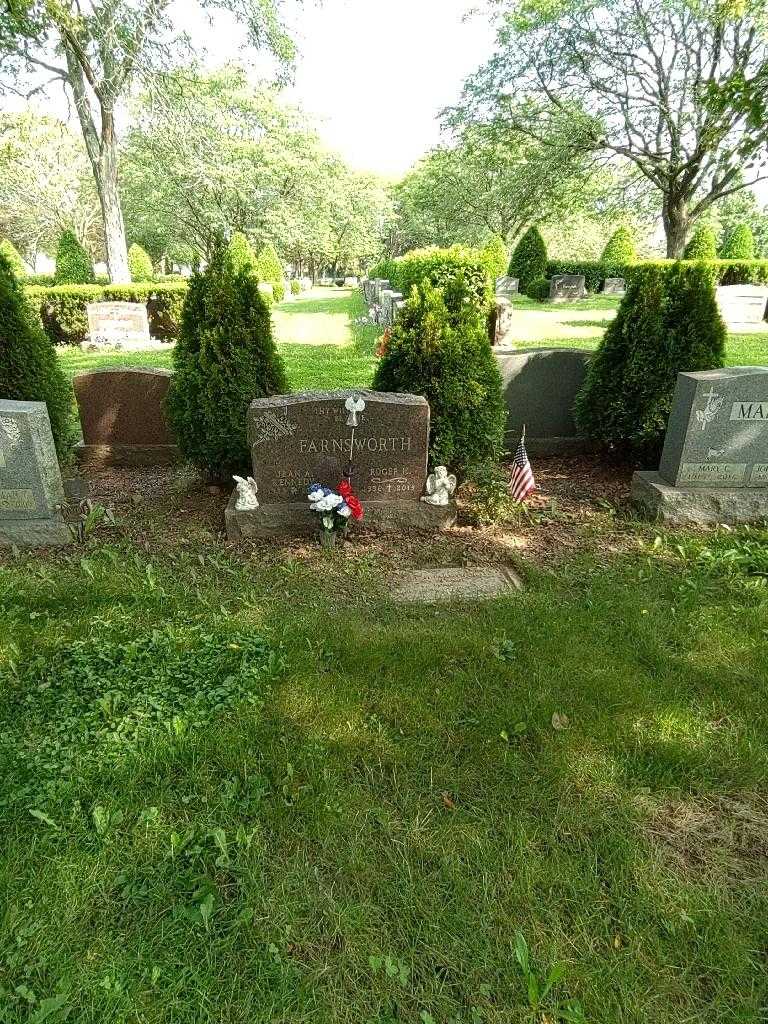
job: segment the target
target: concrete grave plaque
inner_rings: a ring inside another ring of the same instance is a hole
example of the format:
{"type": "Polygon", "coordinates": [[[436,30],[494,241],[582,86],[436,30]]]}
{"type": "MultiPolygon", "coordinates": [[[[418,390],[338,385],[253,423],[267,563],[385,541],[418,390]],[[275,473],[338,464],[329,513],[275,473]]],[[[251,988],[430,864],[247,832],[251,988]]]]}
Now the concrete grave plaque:
{"type": "Polygon", "coordinates": [[[633,479],[632,492],[635,503],[655,517],[669,523],[739,523],[768,518],[768,367],[730,367],[730,368],[679,374],[658,473],[636,473],[633,479]]]}
{"type": "Polygon", "coordinates": [[[555,302],[560,301],[571,301],[582,298],[586,295],[585,279],[584,275],[556,275],[551,279],[550,290],[550,300],[555,302]]]}
{"type": "Polygon", "coordinates": [[[519,278],[508,276],[502,276],[496,279],[495,289],[496,295],[517,295],[519,291],[519,278]]]}
{"type": "Polygon", "coordinates": [[[61,516],[60,507],[64,501],[63,487],[45,403],[2,400],[0,404],[0,545],[39,546],[71,543],[71,535],[61,516]]]}
{"type": "Polygon", "coordinates": [[[89,341],[85,342],[85,346],[99,346],[129,349],[147,347],[151,345],[147,309],[143,303],[118,302],[88,303],[87,310],[89,326],[89,341]]]}
{"type": "Polygon", "coordinates": [[[173,374],[170,370],[138,367],[106,369],[75,374],[73,382],[83,433],[83,443],[78,450],[78,457],[91,468],[106,466],[134,466],[171,463],[178,458],[178,451],[166,419],[164,404],[173,374]]]}
{"type": "Polygon", "coordinates": [[[768,304],[768,287],[748,285],[719,286],[715,290],[718,305],[721,315],[727,326],[734,327],[746,324],[760,324],[765,321],[766,311],[768,304]]]}
{"type": "Polygon", "coordinates": [[[253,401],[247,419],[254,477],[258,488],[259,510],[237,513],[232,501],[227,512],[227,532],[232,539],[284,532],[315,532],[317,525],[306,498],[311,482],[334,488],[341,482],[353,449],[352,487],[366,508],[365,523],[384,528],[401,528],[406,524],[433,529],[455,521],[455,506],[439,508],[420,501],[426,483],[429,430],[429,405],[422,396],[361,391],[306,392],[253,401]],[[354,432],[354,447],[346,399],[357,394],[367,403],[354,432]]]}
{"type": "Polygon", "coordinates": [[[604,280],[603,289],[603,294],[607,295],[624,296],[626,292],[626,283],[624,278],[620,277],[609,277],[604,280]]]}

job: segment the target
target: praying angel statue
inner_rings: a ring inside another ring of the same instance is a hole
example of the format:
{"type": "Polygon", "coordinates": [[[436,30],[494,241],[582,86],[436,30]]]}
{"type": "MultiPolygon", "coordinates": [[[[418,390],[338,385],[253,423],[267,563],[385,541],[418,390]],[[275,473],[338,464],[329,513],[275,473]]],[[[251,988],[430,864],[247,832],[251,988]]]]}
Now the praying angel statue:
{"type": "Polygon", "coordinates": [[[426,483],[427,494],[420,499],[429,504],[437,506],[447,506],[457,487],[457,479],[455,475],[448,473],[446,466],[438,466],[428,477],[426,483]]]}
{"type": "Polygon", "coordinates": [[[233,477],[237,486],[237,497],[235,507],[235,511],[251,511],[259,508],[259,502],[257,496],[257,485],[253,477],[243,478],[236,475],[233,477]]]}

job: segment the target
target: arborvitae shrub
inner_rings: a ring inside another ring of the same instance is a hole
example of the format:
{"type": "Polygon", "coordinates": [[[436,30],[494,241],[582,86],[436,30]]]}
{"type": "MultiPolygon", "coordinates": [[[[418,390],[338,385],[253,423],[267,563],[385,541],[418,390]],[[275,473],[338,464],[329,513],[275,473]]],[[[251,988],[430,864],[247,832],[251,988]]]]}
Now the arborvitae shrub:
{"type": "Polygon", "coordinates": [[[703,224],[696,228],[684,251],[684,258],[691,260],[713,260],[717,258],[717,241],[712,227],[707,224],[703,224]]]}
{"type": "Polygon", "coordinates": [[[720,259],[750,260],[755,258],[755,242],[753,234],[748,225],[739,223],[726,238],[721,248],[720,259]]]}
{"type": "Polygon", "coordinates": [[[232,235],[227,247],[227,255],[233,270],[237,273],[246,269],[254,273],[259,277],[259,272],[255,253],[245,234],[235,231],[232,235]]]}
{"type": "Polygon", "coordinates": [[[427,281],[435,287],[445,287],[458,276],[462,276],[469,291],[469,296],[476,309],[485,315],[491,307],[494,289],[487,263],[481,250],[457,245],[444,249],[432,247],[410,251],[400,257],[383,261],[370,271],[369,276],[389,280],[392,287],[408,298],[414,285],[427,281]]]}
{"type": "Polygon", "coordinates": [[[55,283],[59,285],[74,284],[88,284],[96,282],[91,259],[72,231],[64,231],[60,237],[56,257],[55,283]]]}
{"type": "Polygon", "coordinates": [[[508,252],[505,243],[499,235],[493,234],[482,250],[482,255],[487,267],[491,280],[495,283],[496,279],[506,273],[508,262],[508,252]]]}
{"type": "Polygon", "coordinates": [[[550,297],[551,283],[550,279],[543,277],[539,277],[528,283],[525,293],[528,297],[541,302],[547,301],[550,297]]]}
{"type": "Polygon", "coordinates": [[[53,347],[36,316],[28,304],[21,286],[11,268],[9,261],[0,253],[0,399],[45,402],[47,406],[56,448],[60,454],[65,451],[69,438],[69,419],[71,407],[71,388],[58,362],[53,347]]]}
{"type": "Polygon", "coordinates": [[[678,373],[716,368],[723,365],[726,333],[715,299],[711,270],[703,264],[676,264],[666,267],[652,265],[639,267],[634,271],[625,296],[589,367],[585,383],[575,402],[576,421],[581,431],[590,438],[633,454],[653,469],[658,464],[678,373]]]}
{"type": "MultiPolygon", "coordinates": [[[[637,254],[633,232],[627,226],[621,226],[613,234],[608,241],[601,256],[601,262],[606,265],[606,269],[623,267],[627,264],[635,262],[637,258],[637,254]]],[[[606,276],[614,276],[608,272],[606,276]]]]}
{"type": "Polygon", "coordinates": [[[128,256],[129,268],[132,282],[141,282],[150,281],[154,275],[154,270],[151,259],[146,251],[139,245],[135,243],[129,247],[128,256]]]}
{"type": "Polygon", "coordinates": [[[5,257],[13,273],[19,278],[24,277],[27,272],[22,259],[18,251],[11,241],[7,239],[3,239],[0,243],[0,255],[5,257]]]}
{"type": "Polygon", "coordinates": [[[284,268],[272,243],[267,243],[262,248],[257,258],[256,265],[256,270],[259,280],[273,284],[275,302],[283,301],[285,288],[284,283],[284,268]]]}
{"type": "Polygon", "coordinates": [[[546,276],[547,264],[547,252],[545,243],[538,229],[533,225],[520,239],[512,255],[509,266],[509,275],[518,278],[520,291],[524,291],[529,283],[534,280],[546,276]]]}
{"type": "Polygon", "coordinates": [[[490,345],[485,318],[470,299],[472,292],[462,276],[457,276],[443,288],[435,287],[426,281],[414,286],[410,297],[399,314],[391,333],[391,338],[374,377],[373,387],[379,391],[416,393],[427,398],[431,411],[430,455],[433,465],[445,464],[461,473],[470,465],[498,457],[502,449],[506,415],[500,373],[490,345]]]}
{"type": "Polygon", "coordinates": [[[259,291],[255,274],[246,267],[236,272],[225,246],[218,244],[205,271],[192,277],[182,316],[181,337],[174,351],[175,372],[168,397],[169,418],[183,454],[206,475],[223,481],[248,469],[250,463],[246,424],[247,409],[253,399],[287,392],[287,386],[283,366],[273,340],[269,308],[259,291]]]}
{"type": "Polygon", "coordinates": [[[291,279],[290,286],[291,293],[294,297],[301,293],[301,286],[299,280],[295,279],[291,279]]]}

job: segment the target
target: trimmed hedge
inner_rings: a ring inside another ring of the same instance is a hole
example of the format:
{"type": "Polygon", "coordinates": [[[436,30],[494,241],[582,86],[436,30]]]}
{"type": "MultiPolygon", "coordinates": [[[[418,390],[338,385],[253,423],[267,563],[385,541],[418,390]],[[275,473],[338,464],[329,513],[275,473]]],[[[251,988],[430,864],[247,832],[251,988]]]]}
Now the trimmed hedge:
{"type": "Polygon", "coordinates": [[[550,298],[551,284],[551,279],[544,277],[538,277],[528,284],[525,290],[526,296],[537,301],[542,302],[546,301],[550,298]]]}
{"type": "Polygon", "coordinates": [[[755,256],[755,240],[750,227],[746,224],[738,224],[724,241],[718,254],[721,259],[736,260],[753,260],[755,256]]]}
{"type": "Polygon", "coordinates": [[[183,304],[188,287],[186,282],[140,283],[128,285],[80,285],[58,286],[48,288],[26,285],[25,292],[30,305],[36,310],[51,341],[57,345],[78,345],[84,341],[88,333],[87,305],[96,302],[120,301],[145,303],[147,307],[151,335],[161,340],[176,340],[179,334],[183,304]]]}
{"type": "Polygon", "coordinates": [[[444,287],[461,274],[472,300],[483,314],[489,313],[495,288],[490,275],[487,258],[481,250],[460,246],[454,246],[447,249],[433,247],[410,251],[401,257],[382,261],[370,271],[369,277],[389,280],[393,289],[402,293],[406,299],[410,297],[413,286],[428,283],[435,287],[444,287]]]}
{"type": "Polygon", "coordinates": [[[524,291],[531,282],[545,275],[547,264],[547,252],[545,243],[537,227],[532,226],[525,233],[518,242],[512,254],[509,265],[508,274],[519,279],[519,288],[524,291]]]}

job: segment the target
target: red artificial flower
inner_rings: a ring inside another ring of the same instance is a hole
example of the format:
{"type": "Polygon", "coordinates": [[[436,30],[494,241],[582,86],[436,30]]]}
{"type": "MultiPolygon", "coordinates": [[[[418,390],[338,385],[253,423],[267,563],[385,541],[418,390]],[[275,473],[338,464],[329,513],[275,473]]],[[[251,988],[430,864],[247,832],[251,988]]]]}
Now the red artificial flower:
{"type": "Polygon", "coordinates": [[[354,494],[350,483],[346,479],[338,486],[339,494],[343,497],[351,512],[353,518],[357,520],[362,520],[364,513],[363,506],[359,500],[354,494]]]}

